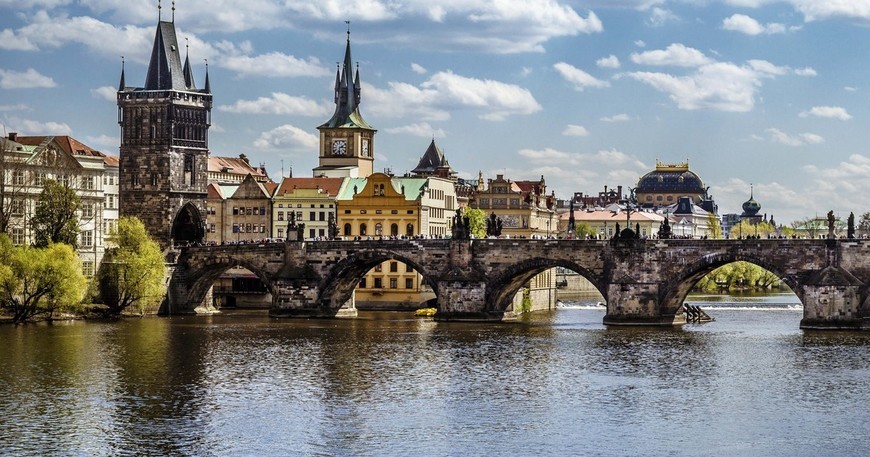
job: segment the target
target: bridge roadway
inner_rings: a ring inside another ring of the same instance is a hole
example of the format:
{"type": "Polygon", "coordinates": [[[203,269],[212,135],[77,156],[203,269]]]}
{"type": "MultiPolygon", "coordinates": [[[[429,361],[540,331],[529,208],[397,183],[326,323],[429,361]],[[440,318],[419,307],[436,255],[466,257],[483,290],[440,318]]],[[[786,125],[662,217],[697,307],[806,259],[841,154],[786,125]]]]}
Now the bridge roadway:
{"type": "Polygon", "coordinates": [[[255,274],[267,287],[273,298],[270,315],[292,317],[337,317],[357,315],[352,300],[354,289],[370,268],[392,258],[414,267],[437,294],[437,320],[499,320],[514,317],[510,306],[512,297],[530,279],[548,268],[563,267],[575,271],[591,282],[606,300],[605,325],[678,325],[685,322],[681,306],[695,282],[718,266],[741,260],[756,264],[776,274],[793,290],[805,307],[800,328],[870,328],[870,240],[805,240],[783,239],[738,240],[537,240],[491,239],[455,241],[454,240],[400,240],[291,242],[189,247],[182,249],[173,265],[167,299],[161,311],[167,313],[213,312],[209,290],[216,279],[228,269],[240,264],[255,274]]]}

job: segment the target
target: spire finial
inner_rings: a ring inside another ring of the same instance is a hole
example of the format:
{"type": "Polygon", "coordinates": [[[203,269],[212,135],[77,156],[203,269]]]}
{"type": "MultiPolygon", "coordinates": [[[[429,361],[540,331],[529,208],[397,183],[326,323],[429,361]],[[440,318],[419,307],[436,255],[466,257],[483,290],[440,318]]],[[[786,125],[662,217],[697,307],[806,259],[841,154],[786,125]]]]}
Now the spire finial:
{"type": "Polygon", "coordinates": [[[161,21],[162,19],[162,0],[158,0],[158,21],[161,21]]]}
{"type": "Polygon", "coordinates": [[[125,57],[121,55],[122,63],[122,68],[119,85],[119,91],[123,91],[124,90],[126,85],[125,80],[125,57]]]}
{"type": "Polygon", "coordinates": [[[172,3],[172,8],[171,6],[172,14],[172,21],[174,24],[175,14],[175,0],[173,0],[172,3]]]}
{"type": "MultiPolygon", "coordinates": [[[[189,38],[187,37],[185,37],[186,47],[186,51],[189,56],[189,38]]],[[[174,18],[173,21],[174,23],[174,18]]]]}
{"type": "Polygon", "coordinates": [[[350,29],[350,22],[351,21],[347,20],[345,22],[347,26],[347,35],[349,41],[350,29]]]}
{"type": "Polygon", "coordinates": [[[753,183],[750,183],[751,192],[750,199],[753,199],[754,193],[754,187],[753,183]]]}

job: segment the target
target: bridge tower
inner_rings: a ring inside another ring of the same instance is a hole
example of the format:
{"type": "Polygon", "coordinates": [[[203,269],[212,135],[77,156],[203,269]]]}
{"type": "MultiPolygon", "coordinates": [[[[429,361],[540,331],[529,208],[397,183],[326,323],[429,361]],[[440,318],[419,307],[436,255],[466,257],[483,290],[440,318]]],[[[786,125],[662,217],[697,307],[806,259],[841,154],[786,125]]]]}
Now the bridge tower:
{"type": "Polygon", "coordinates": [[[173,3],[171,21],[158,20],[151,56],[144,87],[126,87],[123,65],[117,96],[118,116],[121,134],[119,177],[120,183],[119,208],[121,216],[135,216],[141,219],[152,236],[166,249],[174,242],[193,242],[204,240],[207,188],[208,132],[211,122],[212,97],[207,67],[204,88],[196,88],[187,50],[183,66],[174,23],[175,8],[173,3]]]}
{"type": "Polygon", "coordinates": [[[337,69],[334,90],[335,112],[327,122],[317,127],[320,132],[319,166],[313,170],[314,176],[339,177],[367,177],[372,174],[375,150],[374,137],[377,131],[364,120],[359,109],[361,102],[361,84],[358,66],[354,75],[353,62],[351,56],[350,31],[348,27],[344,62],[337,69]]]}

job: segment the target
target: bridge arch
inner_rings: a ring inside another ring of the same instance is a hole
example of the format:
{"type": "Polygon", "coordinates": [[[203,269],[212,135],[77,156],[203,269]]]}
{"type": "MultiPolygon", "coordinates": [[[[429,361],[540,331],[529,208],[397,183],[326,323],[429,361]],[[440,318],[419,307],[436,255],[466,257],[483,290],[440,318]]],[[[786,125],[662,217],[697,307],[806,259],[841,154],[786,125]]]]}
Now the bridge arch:
{"type": "Polygon", "coordinates": [[[551,268],[562,267],[573,271],[579,274],[591,283],[602,296],[607,300],[607,288],[603,286],[603,281],[590,270],[573,261],[564,259],[539,257],[536,257],[511,265],[505,269],[487,284],[486,297],[486,305],[491,311],[504,312],[509,308],[516,293],[535,276],[551,268]]]}
{"type": "Polygon", "coordinates": [[[236,256],[223,254],[219,256],[192,256],[184,259],[180,259],[179,263],[184,263],[184,268],[178,269],[170,282],[174,281],[177,274],[187,275],[184,281],[187,287],[187,303],[183,304],[184,309],[173,312],[186,311],[191,312],[201,306],[210,307],[211,303],[204,303],[209,290],[217,279],[229,269],[237,266],[241,266],[252,272],[266,287],[273,298],[273,305],[277,296],[272,279],[269,274],[243,256],[236,256]]]}
{"type": "Polygon", "coordinates": [[[726,252],[715,252],[703,256],[682,269],[678,275],[665,283],[661,290],[660,307],[661,315],[672,315],[678,312],[692,289],[701,278],[722,266],[739,261],[743,261],[760,267],[771,272],[786,284],[802,303],[804,303],[800,284],[797,278],[786,273],[782,267],[761,257],[742,254],[737,254],[726,252]]]}
{"type": "Polygon", "coordinates": [[[338,310],[349,300],[360,281],[372,268],[386,261],[396,260],[412,267],[437,294],[437,289],[435,281],[429,269],[418,260],[388,248],[377,248],[363,251],[354,251],[340,261],[324,275],[318,286],[320,293],[318,299],[320,306],[332,310],[338,310]]]}

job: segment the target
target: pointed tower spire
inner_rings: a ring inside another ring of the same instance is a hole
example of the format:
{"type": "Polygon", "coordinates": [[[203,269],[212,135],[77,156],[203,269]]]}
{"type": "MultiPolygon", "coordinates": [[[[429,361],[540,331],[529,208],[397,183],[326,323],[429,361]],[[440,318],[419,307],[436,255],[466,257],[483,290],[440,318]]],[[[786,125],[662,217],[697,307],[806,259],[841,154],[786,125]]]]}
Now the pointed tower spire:
{"type": "Polygon", "coordinates": [[[118,91],[122,91],[124,90],[126,86],[125,79],[125,60],[124,56],[121,56],[122,62],[122,68],[120,78],[119,87],[118,91]]]}
{"type": "Polygon", "coordinates": [[[334,90],[334,103],[339,104],[340,88],[340,63],[336,61],[336,74],[334,90]]]}
{"type": "Polygon", "coordinates": [[[208,63],[207,59],[203,59],[205,60],[206,73],[205,78],[205,86],[204,90],[206,94],[211,94],[210,82],[209,78],[208,67],[208,63]]]}
{"type": "Polygon", "coordinates": [[[353,60],[351,50],[349,21],[345,21],[347,28],[346,48],[343,61],[337,63],[335,86],[335,99],[336,108],[332,118],[318,128],[335,128],[341,126],[355,126],[368,129],[372,128],[363,120],[359,111],[361,87],[358,67],[354,76],[353,60]]]}
{"type": "Polygon", "coordinates": [[[175,14],[175,9],[176,11],[175,5],[175,1],[173,0],[172,3],[171,12],[172,10],[171,18],[171,22],[173,22],[174,24],[175,14]]]}
{"type": "Polygon", "coordinates": [[[361,96],[361,86],[359,74],[359,64],[357,61],[353,87],[354,95],[354,102],[355,106],[359,106],[361,99],[360,94],[361,96]]]}
{"type": "Polygon", "coordinates": [[[160,0],[158,0],[158,21],[162,21],[162,1],[160,0]]]}
{"type": "Polygon", "coordinates": [[[185,37],[186,43],[186,56],[183,68],[184,79],[187,89],[195,89],[195,83],[193,75],[191,66],[189,60],[189,40],[185,37]]]}

